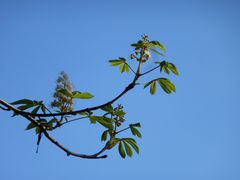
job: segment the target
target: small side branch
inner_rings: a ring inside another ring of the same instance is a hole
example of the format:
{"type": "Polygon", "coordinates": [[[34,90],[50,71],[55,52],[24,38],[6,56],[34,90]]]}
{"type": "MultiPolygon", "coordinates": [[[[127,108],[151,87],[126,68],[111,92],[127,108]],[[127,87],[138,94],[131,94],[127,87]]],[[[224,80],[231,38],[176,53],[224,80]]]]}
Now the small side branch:
{"type": "Polygon", "coordinates": [[[139,75],[140,76],[146,75],[147,74],[151,72],[160,67],[160,65],[157,66],[139,75]]]}

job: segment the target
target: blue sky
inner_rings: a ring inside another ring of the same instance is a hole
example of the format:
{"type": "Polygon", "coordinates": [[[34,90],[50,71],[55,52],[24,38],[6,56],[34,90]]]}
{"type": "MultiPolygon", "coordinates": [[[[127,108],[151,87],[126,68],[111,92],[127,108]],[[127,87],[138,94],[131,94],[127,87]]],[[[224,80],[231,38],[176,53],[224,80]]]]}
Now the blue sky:
{"type": "MultiPolygon", "coordinates": [[[[180,77],[169,76],[178,88],[176,93],[169,95],[158,89],[156,96],[151,96],[148,91],[139,86],[120,100],[127,112],[127,123],[141,122],[143,138],[138,141],[141,151],[140,155],[134,154],[133,158],[121,159],[116,149],[108,153],[110,158],[102,160],[87,160],[69,157],[46,140],[42,140],[39,154],[35,154],[36,146],[36,138],[33,131],[24,131],[27,123],[22,117],[11,118],[11,114],[1,111],[0,142],[0,179],[7,179],[11,180],[20,179],[83,179],[87,180],[104,179],[144,179],[148,178],[170,180],[240,180],[240,124],[239,119],[240,85],[239,60],[240,4],[237,0],[221,1],[208,0],[202,1],[153,1],[51,1],[6,1],[0,0],[0,84],[0,98],[9,102],[24,98],[43,100],[49,104],[53,92],[57,76],[62,69],[67,72],[76,89],[82,91],[89,91],[95,95],[94,99],[79,103],[77,107],[80,108],[102,103],[114,97],[131,81],[132,75],[121,75],[116,68],[110,67],[107,61],[120,56],[128,57],[132,50],[130,44],[137,41],[144,34],[148,34],[150,39],[160,41],[167,47],[166,60],[173,62],[177,65],[180,72],[180,77]]],[[[99,138],[102,128],[90,125],[88,120],[67,125],[56,131],[53,135],[65,144],[75,150],[81,152],[94,152],[101,144],[99,138]]],[[[140,81],[143,83],[158,76],[157,72],[140,81]]],[[[153,56],[153,60],[157,60],[158,56],[153,56]]]]}

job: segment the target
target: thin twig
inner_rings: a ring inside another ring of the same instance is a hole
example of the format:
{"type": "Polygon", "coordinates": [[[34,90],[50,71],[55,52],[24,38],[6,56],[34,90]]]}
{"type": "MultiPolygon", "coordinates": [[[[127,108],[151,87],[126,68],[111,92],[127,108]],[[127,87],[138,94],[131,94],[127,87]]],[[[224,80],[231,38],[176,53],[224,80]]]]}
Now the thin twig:
{"type": "Polygon", "coordinates": [[[142,76],[147,74],[151,72],[160,67],[160,65],[157,66],[149,70],[144,73],[142,73],[138,76],[142,76]]]}
{"type": "Polygon", "coordinates": [[[65,124],[66,124],[76,121],[83,119],[89,118],[86,116],[85,117],[81,117],[69,120],[62,123],[61,126],[65,124]]]}
{"type": "Polygon", "coordinates": [[[130,124],[129,127],[123,129],[115,133],[115,135],[127,130],[130,128],[130,124]]]}

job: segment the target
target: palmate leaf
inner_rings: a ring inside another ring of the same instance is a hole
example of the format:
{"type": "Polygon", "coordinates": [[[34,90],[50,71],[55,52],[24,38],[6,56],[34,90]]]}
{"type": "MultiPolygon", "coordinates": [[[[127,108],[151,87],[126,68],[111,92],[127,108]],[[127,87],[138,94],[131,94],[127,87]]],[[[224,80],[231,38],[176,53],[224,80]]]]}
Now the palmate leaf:
{"type": "Polygon", "coordinates": [[[131,138],[123,138],[122,140],[127,143],[135,150],[138,155],[139,153],[139,149],[135,140],[131,138]]]}
{"type": "Polygon", "coordinates": [[[136,136],[140,138],[142,137],[141,133],[139,132],[137,128],[131,125],[130,124],[130,129],[133,135],[136,136]]]}
{"type": "Polygon", "coordinates": [[[120,71],[121,73],[126,72],[128,73],[129,72],[129,68],[128,64],[124,63],[125,64],[121,64],[120,67],[120,71]]]}
{"type": "Polygon", "coordinates": [[[168,63],[168,67],[175,75],[179,75],[177,68],[173,63],[168,63]]]}
{"type": "Polygon", "coordinates": [[[176,75],[179,75],[179,73],[176,66],[172,63],[168,62],[164,60],[165,61],[159,62],[155,62],[155,64],[160,64],[160,72],[164,71],[165,73],[170,74],[170,71],[176,75]]]}
{"type": "Polygon", "coordinates": [[[118,58],[120,59],[109,60],[109,62],[110,62],[112,66],[119,66],[120,67],[120,71],[121,73],[126,72],[128,73],[130,71],[129,68],[128,64],[126,63],[126,59],[121,57],[118,58]]]}
{"type": "Polygon", "coordinates": [[[92,124],[95,124],[97,122],[101,124],[103,126],[109,129],[113,129],[113,120],[109,118],[102,116],[91,116],[89,117],[92,124]]]}
{"type": "Polygon", "coordinates": [[[176,90],[176,88],[174,84],[169,80],[165,78],[159,78],[158,81],[159,84],[166,93],[169,94],[172,92],[175,92],[176,90]]]}
{"type": "Polygon", "coordinates": [[[157,80],[158,82],[158,83],[167,94],[169,94],[176,91],[176,87],[175,86],[171,81],[166,78],[159,78],[155,79],[145,84],[144,88],[145,88],[150,85],[151,85],[150,88],[150,93],[153,94],[154,94],[156,90],[154,90],[155,86],[156,85],[154,85],[157,80]]]}

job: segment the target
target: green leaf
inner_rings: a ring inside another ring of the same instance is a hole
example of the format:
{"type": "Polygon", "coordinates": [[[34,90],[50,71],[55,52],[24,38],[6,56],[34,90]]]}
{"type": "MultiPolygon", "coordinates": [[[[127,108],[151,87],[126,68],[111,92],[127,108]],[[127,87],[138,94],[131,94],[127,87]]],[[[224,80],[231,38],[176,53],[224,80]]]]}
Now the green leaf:
{"type": "Polygon", "coordinates": [[[109,129],[113,129],[113,123],[112,125],[113,121],[113,120],[109,118],[105,117],[100,118],[102,119],[98,119],[98,122],[105,127],[109,129]]]}
{"type": "Polygon", "coordinates": [[[123,110],[119,110],[115,112],[115,115],[121,117],[122,117],[126,114],[123,110]]]}
{"type": "Polygon", "coordinates": [[[20,104],[33,104],[33,101],[28,99],[23,99],[16,101],[9,104],[15,105],[20,104]]]}
{"type": "Polygon", "coordinates": [[[123,141],[125,148],[125,150],[128,156],[131,157],[132,157],[132,151],[130,146],[124,141],[123,141]]]}
{"type": "Polygon", "coordinates": [[[109,104],[101,108],[102,110],[108,112],[112,114],[114,110],[111,104],[109,104]]]}
{"type": "Polygon", "coordinates": [[[129,72],[129,68],[127,64],[125,63],[123,64],[121,64],[120,67],[120,71],[121,73],[126,72],[128,73],[129,72]]]}
{"type": "Polygon", "coordinates": [[[91,123],[94,124],[96,124],[97,120],[97,117],[95,116],[90,116],[89,118],[91,123]]]}
{"type": "Polygon", "coordinates": [[[130,124],[130,126],[137,127],[141,127],[141,124],[140,123],[136,123],[134,124],[130,124]]]}
{"type": "Polygon", "coordinates": [[[119,153],[123,159],[124,157],[125,159],[126,155],[125,152],[123,148],[122,142],[120,140],[118,148],[119,153]]]}
{"type": "Polygon", "coordinates": [[[126,59],[122,57],[119,57],[119,59],[112,60],[108,61],[110,62],[112,66],[120,66],[120,71],[121,73],[125,72],[129,72],[130,71],[129,68],[128,64],[126,63],[126,59]]]}
{"type": "Polygon", "coordinates": [[[72,94],[72,98],[86,99],[90,99],[90,98],[94,97],[91,93],[87,92],[80,93],[82,92],[79,91],[73,91],[72,94]]]}
{"type": "Polygon", "coordinates": [[[27,109],[31,108],[35,105],[31,104],[25,104],[27,105],[23,105],[16,108],[22,111],[26,110],[27,109]]]}
{"type": "Polygon", "coordinates": [[[133,126],[130,126],[130,129],[133,135],[138,137],[141,138],[142,136],[140,132],[139,133],[138,129],[133,126]]]}
{"type": "Polygon", "coordinates": [[[116,59],[114,60],[109,60],[109,62],[110,62],[112,66],[118,66],[125,63],[126,62],[122,59],[116,59]]]}
{"type": "Polygon", "coordinates": [[[137,48],[141,48],[145,45],[147,44],[145,43],[144,42],[140,40],[141,41],[139,41],[136,43],[130,45],[137,48]]]}
{"type": "Polygon", "coordinates": [[[166,49],[163,44],[162,44],[157,41],[152,41],[148,43],[148,47],[153,47],[161,49],[162,51],[166,51],[166,49]]]}
{"type": "Polygon", "coordinates": [[[153,96],[156,92],[156,81],[153,81],[151,84],[150,88],[150,92],[153,96]]]}
{"type": "Polygon", "coordinates": [[[175,75],[179,75],[177,68],[173,63],[168,63],[168,67],[175,75]]]}
{"type": "Polygon", "coordinates": [[[108,130],[106,130],[102,133],[101,140],[102,141],[106,141],[107,139],[108,134],[108,130]]]}
{"type": "Polygon", "coordinates": [[[160,64],[160,71],[162,72],[163,69],[165,73],[170,74],[170,71],[174,73],[176,75],[178,75],[178,71],[176,67],[173,63],[170,63],[166,61],[161,61],[163,62],[158,63],[160,62],[154,62],[160,64]]]}
{"type": "Polygon", "coordinates": [[[40,127],[36,126],[35,131],[36,134],[40,134],[41,130],[40,127]]]}
{"type": "Polygon", "coordinates": [[[92,114],[86,111],[83,112],[79,113],[80,115],[85,116],[90,116],[92,114]]]}
{"type": "Polygon", "coordinates": [[[158,81],[159,84],[166,93],[169,94],[172,92],[175,92],[176,90],[176,88],[174,84],[167,79],[165,78],[159,78],[158,81]]]}
{"type": "Polygon", "coordinates": [[[136,152],[138,155],[139,153],[139,149],[135,140],[131,138],[124,138],[124,141],[128,143],[136,152]]]}
{"type": "Polygon", "coordinates": [[[35,107],[31,113],[33,114],[37,114],[37,113],[41,106],[37,106],[36,109],[35,107]]]}
{"type": "Polygon", "coordinates": [[[109,129],[113,129],[113,123],[112,125],[113,121],[113,120],[109,118],[102,116],[90,116],[90,119],[91,123],[95,124],[97,122],[104,126],[105,127],[109,129]]]}
{"type": "Polygon", "coordinates": [[[29,130],[36,127],[36,124],[34,123],[29,123],[27,127],[26,126],[25,130],[29,130]]]}

